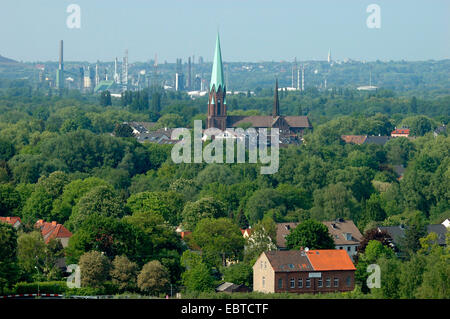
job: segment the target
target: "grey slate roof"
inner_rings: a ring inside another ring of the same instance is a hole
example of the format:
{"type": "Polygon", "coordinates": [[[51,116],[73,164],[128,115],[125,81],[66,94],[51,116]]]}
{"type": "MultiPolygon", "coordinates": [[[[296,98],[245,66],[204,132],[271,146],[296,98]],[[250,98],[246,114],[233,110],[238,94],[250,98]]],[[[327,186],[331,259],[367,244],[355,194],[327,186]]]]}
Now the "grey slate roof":
{"type": "Polygon", "coordinates": [[[393,137],[387,136],[367,136],[366,141],[365,139],[364,144],[371,144],[384,145],[393,137]]]}
{"type": "MultiPolygon", "coordinates": [[[[378,230],[384,230],[392,237],[394,244],[398,245],[400,242],[402,237],[404,237],[405,233],[405,226],[382,226],[378,228],[380,229],[378,230]]],[[[438,236],[438,244],[442,246],[446,244],[445,238],[447,231],[446,227],[444,225],[440,224],[434,224],[430,225],[427,225],[426,228],[427,234],[430,234],[432,232],[436,233],[438,236]]]]}
{"type": "Polygon", "coordinates": [[[307,116],[278,116],[274,118],[273,116],[227,116],[227,127],[236,127],[240,124],[245,123],[251,123],[253,128],[269,128],[280,118],[284,119],[289,126],[293,128],[311,128],[312,126],[307,116]]]}
{"type": "Polygon", "coordinates": [[[444,246],[446,243],[446,236],[447,230],[445,226],[441,224],[433,224],[431,225],[427,225],[427,232],[428,234],[432,232],[436,233],[438,236],[438,244],[442,246],[444,246]]]}

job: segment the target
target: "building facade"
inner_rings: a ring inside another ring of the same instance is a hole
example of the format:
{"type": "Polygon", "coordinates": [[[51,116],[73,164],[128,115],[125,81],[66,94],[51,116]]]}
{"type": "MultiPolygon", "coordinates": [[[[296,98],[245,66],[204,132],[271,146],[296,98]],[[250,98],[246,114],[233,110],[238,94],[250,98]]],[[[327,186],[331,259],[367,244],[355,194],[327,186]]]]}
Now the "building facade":
{"type": "Polygon", "coordinates": [[[271,251],[263,252],[253,266],[253,290],[266,293],[278,293],[282,292],[295,293],[323,293],[340,291],[341,292],[354,290],[354,273],[356,269],[349,257],[343,250],[312,250],[308,251],[298,250],[291,250],[289,251],[271,251]]]}
{"type": "MultiPolygon", "coordinates": [[[[335,245],[335,249],[346,251],[352,261],[357,253],[357,250],[363,237],[362,235],[356,226],[351,220],[338,219],[333,221],[324,221],[322,222],[328,229],[329,234],[333,239],[335,245]]],[[[286,236],[290,234],[291,230],[297,227],[300,223],[293,222],[288,223],[277,223],[277,235],[276,233],[277,246],[279,250],[286,250],[286,236]]]]}

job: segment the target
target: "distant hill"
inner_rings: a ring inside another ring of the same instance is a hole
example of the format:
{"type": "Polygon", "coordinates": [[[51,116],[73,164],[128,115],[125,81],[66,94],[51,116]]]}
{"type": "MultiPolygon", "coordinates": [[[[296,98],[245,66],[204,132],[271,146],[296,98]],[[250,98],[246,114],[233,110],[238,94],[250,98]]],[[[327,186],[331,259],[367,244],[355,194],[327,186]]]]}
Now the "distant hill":
{"type": "Polygon", "coordinates": [[[0,56],[0,64],[18,64],[19,62],[12,59],[7,58],[2,56],[1,54],[0,56]]]}

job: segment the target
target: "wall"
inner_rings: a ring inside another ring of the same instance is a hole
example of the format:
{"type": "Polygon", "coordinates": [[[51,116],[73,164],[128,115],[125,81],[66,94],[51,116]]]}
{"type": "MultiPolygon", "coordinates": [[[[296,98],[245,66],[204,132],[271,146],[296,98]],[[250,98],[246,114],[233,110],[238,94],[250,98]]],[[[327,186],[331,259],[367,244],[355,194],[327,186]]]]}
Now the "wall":
{"type": "MultiPolygon", "coordinates": [[[[323,287],[321,288],[318,287],[319,281],[320,278],[311,278],[311,288],[306,288],[306,280],[309,276],[309,272],[279,272],[275,274],[275,292],[307,293],[322,293],[340,291],[352,291],[354,288],[354,271],[321,271],[321,277],[323,281],[323,287]],[[299,277],[303,279],[303,288],[298,288],[298,281],[299,277]],[[326,277],[330,277],[331,287],[326,287],[326,277]],[[290,281],[293,277],[295,281],[295,288],[290,288],[290,281]],[[278,282],[279,278],[283,280],[283,287],[279,289],[278,282]],[[339,279],[338,287],[334,287],[334,277],[339,279]],[[349,288],[346,283],[346,280],[349,275],[351,280],[349,288]]],[[[314,273],[319,273],[319,271],[314,271],[314,273]]]]}
{"type": "Polygon", "coordinates": [[[253,291],[265,292],[266,293],[275,292],[275,284],[274,277],[275,279],[275,274],[271,265],[268,259],[263,252],[255,263],[253,267],[253,291]],[[265,277],[265,284],[263,287],[262,278],[265,277]]]}

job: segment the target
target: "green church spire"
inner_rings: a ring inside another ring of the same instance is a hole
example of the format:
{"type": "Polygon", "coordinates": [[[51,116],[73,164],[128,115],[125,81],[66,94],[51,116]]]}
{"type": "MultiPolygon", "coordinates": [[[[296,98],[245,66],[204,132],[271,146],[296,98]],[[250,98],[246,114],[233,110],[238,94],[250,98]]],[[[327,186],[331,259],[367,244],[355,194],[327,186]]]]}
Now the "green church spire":
{"type": "Polygon", "coordinates": [[[217,33],[216,45],[214,59],[211,77],[210,85],[210,89],[211,91],[213,85],[215,85],[215,89],[217,93],[217,91],[220,85],[224,90],[224,88],[225,84],[223,72],[222,59],[220,45],[219,34],[217,33]]]}

